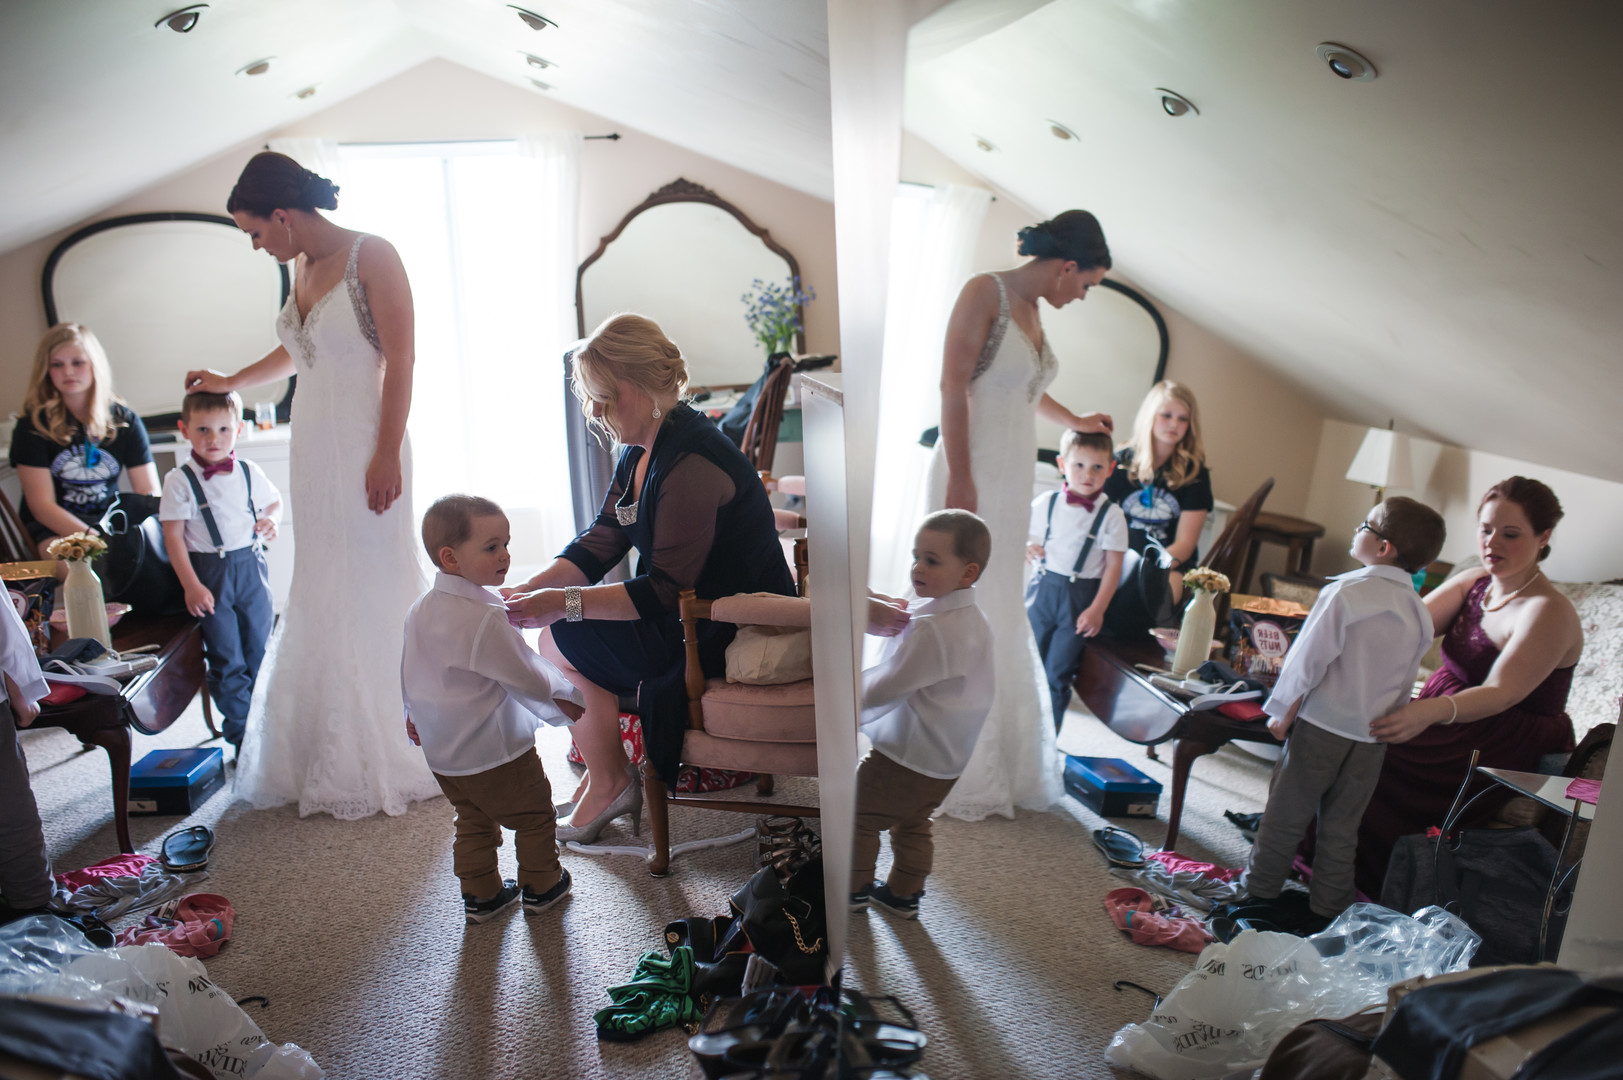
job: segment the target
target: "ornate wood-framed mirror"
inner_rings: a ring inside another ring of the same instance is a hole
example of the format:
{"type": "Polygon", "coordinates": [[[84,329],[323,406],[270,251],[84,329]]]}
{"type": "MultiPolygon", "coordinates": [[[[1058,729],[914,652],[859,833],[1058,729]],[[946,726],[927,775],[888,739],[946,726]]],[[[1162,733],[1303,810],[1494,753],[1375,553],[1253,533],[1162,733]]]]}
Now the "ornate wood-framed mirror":
{"type": "MultiPolygon", "coordinates": [[[[797,259],[741,210],[708,188],[679,178],[660,188],[626,214],[578,269],[576,296],[578,332],[582,336],[611,314],[629,310],[655,319],[688,360],[693,385],[750,384],[761,374],[766,355],[745,323],[744,295],[757,279],[780,283],[799,280],[797,259]]],[[[804,330],[796,334],[796,350],[805,353],[804,330]]]]}
{"type": "MultiPolygon", "coordinates": [[[[287,267],[256,250],[230,217],[175,210],[122,216],[92,223],[66,237],[50,252],[41,275],[41,293],[47,325],[69,320],[89,326],[106,349],[118,394],[155,430],[173,428],[178,419],[184,372],[197,368],[237,368],[276,348],[275,320],[292,287],[287,267]]],[[[291,379],[242,392],[248,410],[257,401],[276,401],[278,421],[288,421],[295,380],[291,379]]]]}

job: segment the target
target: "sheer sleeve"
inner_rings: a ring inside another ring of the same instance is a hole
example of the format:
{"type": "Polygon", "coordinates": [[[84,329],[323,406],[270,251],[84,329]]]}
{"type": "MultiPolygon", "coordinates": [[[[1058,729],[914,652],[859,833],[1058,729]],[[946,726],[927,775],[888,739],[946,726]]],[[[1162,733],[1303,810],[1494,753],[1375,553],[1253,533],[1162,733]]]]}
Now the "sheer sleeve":
{"type": "Polygon", "coordinates": [[[566,547],[559,557],[576,565],[591,583],[598,583],[629,551],[631,543],[617,519],[615,508],[625,489],[626,480],[635,464],[628,464],[628,455],[623,457],[603,501],[598,518],[566,547]]]}
{"type": "Polygon", "coordinates": [[[661,618],[677,608],[679,590],[694,586],[709,557],[716,538],[717,512],[734,498],[737,488],[722,469],[699,454],[690,454],[672,466],[660,485],[656,500],[652,550],[642,566],[643,573],[627,582],[627,588],[640,614],[647,618],[661,618]]]}

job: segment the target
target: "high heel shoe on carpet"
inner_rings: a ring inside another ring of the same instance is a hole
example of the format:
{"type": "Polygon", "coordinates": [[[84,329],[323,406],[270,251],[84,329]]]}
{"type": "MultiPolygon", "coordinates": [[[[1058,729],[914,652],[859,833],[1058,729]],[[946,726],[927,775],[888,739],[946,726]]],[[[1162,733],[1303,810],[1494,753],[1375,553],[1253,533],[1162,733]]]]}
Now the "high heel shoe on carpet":
{"type": "Polygon", "coordinates": [[[633,836],[640,836],[640,821],[643,805],[643,794],[641,786],[633,780],[611,803],[604,811],[591,821],[578,825],[574,823],[572,814],[569,823],[557,825],[556,835],[559,843],[575,842],[583,845],[594,843],[603,830],[613,819],[629,813],[632,818],[633,836]]]}

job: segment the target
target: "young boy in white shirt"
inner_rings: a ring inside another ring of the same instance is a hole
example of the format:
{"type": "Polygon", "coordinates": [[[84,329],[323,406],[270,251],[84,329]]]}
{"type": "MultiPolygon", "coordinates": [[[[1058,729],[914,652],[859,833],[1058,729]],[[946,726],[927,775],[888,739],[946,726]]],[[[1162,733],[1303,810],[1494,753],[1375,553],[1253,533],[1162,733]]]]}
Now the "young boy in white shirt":
{"type": "Polygon", "coordinates": [[[1353,535],[1350,552],[1365,568],[1337,577],[1321,592],[1285,660],[1273,692],[1263,708],[1270,715],[1269,731],[1286,743],[1271,780],[1269,797],[1243,882],[1248,898],[1276,901],[1309,823],[1317,816],[1317,840],[1308,902],[1312,915],[1299,928],[1319,930],[1355,900],[1354,865],[1359,824],[1378,779],[1386,746],[1370,735],[1370,722],[1409,700],[1418,668],[1434,637],[1432,619],[1413,586],[1412,574],[1436,558],[1445,540],[1445,523],[1436,511],[1412,499],[1394,496],[1375,506],[1353,535]]]}
{"type": "Polygon", "coordinates": [[[1130,544],[1125,513],[1102,490],[1115,467],[1110,435],[1067,430],[1061,441],[1058,464],[1064,476],[1063,489],[1033,499],[1027,558],[1037,564],[1025,595],[1026,609],[1044,665],[1056,732],[1062,725],[1086,640],[1098,634],[1121,579],[1124,555],[1130,544]]]}
{"type": "Polygon", "coordinates": [[[31,790],[28,767],[17,732],[29,726],[41,711],[37,701],[50,691],[43,677],[28,631],[10,599],[0,590],[4,611],[0,611],[0,923],[47,911],[54,884],[37,804],[31,790]]]}
{"type": "Polygon", "coordinates": [[[919,599],[910,603],[907,628],[885,642],[879,661],[863,671],[861,728],[872,740],[873,750],[858,769],[850,903],[853,911],[872,903],[893,916],[914,920],[933,859],[931,814],[944,799],[968,762],[993,701],[992,634],[972,591],[990,554],[991,537],[983,520],[965,510],[942,510],[926,517],[915,538],[911,585],[919,599]],[[886,882],[874,880],[881,831],[890,832],[893,863],[886,882]]]}
{"type": "Polygon", "coordinates": [[[222,735],[239,753],[253,690],[274,620],[273,601],[262,544],[275,538],[281,514],[281,495],[257,464],[235,456],[235,445],[244,427],[240,395],[192,392],[183,399],[179,429],[192,445],[191,457],[165,477],[158,515],[170,561],[184,588],[187,611],[202,621],[209,693],[222,715],[222,735]]]}
{"type": "Polygon", "coordinates": [[[503,599],[491,590],[502,585],[510,565],[508,520],[495,502],[475,496],[452,495],[437,500],[423,516],[422,533],[425,548],[439,569],[431,589],[416,602],[406,618],[401,682],[410,739],[422,747],[430,768],[456,812],[453,869],[461,884],[467,923],[487,922],[521,897],[526,915],[536,914],[565,898],[572,880],[557,858],[553,794],[534,745],[538,719],[556,725],[573,723],[582,713],[583,695],[557,668],[536,653],[509,623],[503,599]],[[519,878],[503,880],[496,861],[503,828],[513,829],[519,878]]]}

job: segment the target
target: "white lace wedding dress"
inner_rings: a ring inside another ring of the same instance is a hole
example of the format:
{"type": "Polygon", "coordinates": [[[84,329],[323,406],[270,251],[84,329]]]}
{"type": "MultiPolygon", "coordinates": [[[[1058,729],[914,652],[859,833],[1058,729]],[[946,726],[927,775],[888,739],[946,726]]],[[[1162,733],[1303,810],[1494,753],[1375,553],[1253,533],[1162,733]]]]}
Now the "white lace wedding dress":
{"type": "Polygon", "coordinates": [[[400,674],[405,615],[426,586],[412,512],[409,444],[401,448],[406,494],[380,516],[366,507],[365,472],[374,453],[380,417],[383,359],[356,267],[363,236],[351,250],[343,281],[314,303],[303,322],[291,294],[276,323],[277,334],[296,362],[298,379],[291,453],[291,507],[298,535],[290,596],[258,676],[236,776],[236,795],[260,809],[296,801],[301,817],[320,812],[344,819],[405,812],[409,802],[441,794],[420,749],[410,744],[404,732],[400,674]]]}
{"type": "MultiPolygon", "coordinates": [[[[1015,807],[1044,811],[1059,799],[1062,791],[1061,772],[1044,675],[1023,604],[1024,561],[1036,458],[1036,405],[1057,373],[1057,363],[1045,339],[1040,353],[1011,318],[1006,287],[998,274],[991,274],[999,288],[1000,306],[970,383],[968,433],[972,475],[977,495],[977,511],[990,528],[993,551],[975,592],[993,633],[996,691],[993,706],[965,771],[941,806],[940,813],[967,820],[980,820],[994,813],[1012,817],[1015,807]]],[[[927,501],[931,510],[945,506],[947,471],[943,445],[938,441],[927,475],[927,501]]]]}

